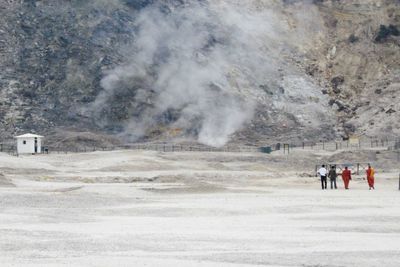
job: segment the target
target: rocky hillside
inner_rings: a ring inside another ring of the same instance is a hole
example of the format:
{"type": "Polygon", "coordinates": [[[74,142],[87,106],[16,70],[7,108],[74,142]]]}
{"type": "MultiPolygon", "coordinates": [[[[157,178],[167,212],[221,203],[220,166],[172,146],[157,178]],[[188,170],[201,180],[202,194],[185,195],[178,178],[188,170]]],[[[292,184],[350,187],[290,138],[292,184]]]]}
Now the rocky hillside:
{"type": "Polygon", "coordinates": [[[343,126],[345,136],[355,133],[361,135],[384,137],[398,137],[400,133],[400,121],[397,113],[400,109],[397,98],[400,87],[400,1],[322,1],[318,4],[321,15],[324,19],[326,26],[326,40],[317,46],[318,53],[314,59],[315,63],[308,66],[310,75],[318,77],[330,98],[330,103],[336,112],[339,124],[343,126]]]}
{"type": "Polygon", "coordinates": [[[309,140],[343,138],[356,134],[371,136],[398,136],[400,132],[398,93],[400,86],[400,2],[396,0],[316,0],[312,1],[280,0],[220,0],[216,1],[198,0],[90,0],[86,1],[72,0],[2,0],[0,5],[0,135],[4,139],[26,131],[38,132],[59,140],[73,136],[78,141],[118,139],[122,142],[149,140],[194,140],[209,145],[220,146],[227,142],[256,143],[293,139],[309,140]]]}

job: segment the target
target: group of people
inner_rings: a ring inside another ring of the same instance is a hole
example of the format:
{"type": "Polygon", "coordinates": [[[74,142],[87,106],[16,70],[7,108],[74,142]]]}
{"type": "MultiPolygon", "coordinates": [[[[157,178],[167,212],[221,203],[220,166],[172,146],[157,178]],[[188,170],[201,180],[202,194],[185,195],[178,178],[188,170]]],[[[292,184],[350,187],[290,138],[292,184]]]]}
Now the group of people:
{"type": "MultiPolygon", "coordinates": [[[[319,176],[320,174],[322,190],[327,189],[327,178],[331,179],[330,180],[330,186],[332,190],[333,188],[337,189],[337,183],[336,181],[338,176],[341,175],[343,180],[345,189],[348,190],[349,188],[349,184],[352,179],[351,170],[349,170],[347,166],[344,169],[340,175],[336,171],[336,166],[332,166],[330,170],[328,171],[325,166],[326,165],[322,165],[322,166],[318,171],[319,176]]],[[[369,187],[369,190],[374,189],[375,189],[374,184],[374,180],[375,171],[371,166],[369,163],[366,172],[366,174],[369,187]]]]}

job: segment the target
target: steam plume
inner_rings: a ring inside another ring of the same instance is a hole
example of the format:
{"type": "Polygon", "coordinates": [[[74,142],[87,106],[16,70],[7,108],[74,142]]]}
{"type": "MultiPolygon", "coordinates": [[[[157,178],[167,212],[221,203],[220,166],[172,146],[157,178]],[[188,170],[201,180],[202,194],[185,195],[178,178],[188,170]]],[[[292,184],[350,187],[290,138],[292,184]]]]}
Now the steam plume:
{"type": "Polygon", "coordinates": [[[140,138],[150,129],[156,127],[168,116],[168,126],[182,129],[187,133],[196,137],[199,142],[213,146],[222,146],[228,141],[230,136],[252,119],[256,101],[260,94],[258,85],[275,83],[280,74],[276,71],[282,64],[280,54],[293,39],[300,37],[295,35],[287,36],[288,24],[275,14],[272,3],[269,9],[265,1],[202,1],[188,0],[176,5],[153,3],[139,10],[136,25],[137,29],[133,44],[122,51],[127,59],[119,66],[107,72],[101,83],[104,90],[95,101],[94,107],[98,108],[107,105],[107,101],[115,95],[122,95],[128,97],[131,104],[124,125],[124,132],[133,140],[140,138]]]}

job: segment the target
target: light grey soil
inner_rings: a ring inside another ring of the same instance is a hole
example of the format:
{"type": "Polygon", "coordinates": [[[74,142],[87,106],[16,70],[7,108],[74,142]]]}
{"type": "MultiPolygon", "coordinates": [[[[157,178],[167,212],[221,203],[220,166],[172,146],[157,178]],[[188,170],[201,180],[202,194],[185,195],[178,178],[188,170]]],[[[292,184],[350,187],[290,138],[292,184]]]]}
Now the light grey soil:
{"type": "MultiPolygon", "coordinates": [[[[339,189],[322,191],[316,177],[307,175],[307,168],[301,169],[295,154],[291,159],[292,168],[278,155],[265,156],[257,154],[248,155],[216,153],[170,154],[125,151],[115,152],[13,158],[1,154],[0,166],[6,178],[13,181],[14,187],[0,185],[0,266],[308,266],[400,266],[400,194],[397,190],[397,174],[377,171],[376,191],[369,191],[362,175],[354,177],[349,190],[344,190],[339,179],[339,189]],[[100,167],[110,171],[97,171],[100,167]]],[[[320,156],[305,154],[302,159],[315,160],[320,156]]]]}

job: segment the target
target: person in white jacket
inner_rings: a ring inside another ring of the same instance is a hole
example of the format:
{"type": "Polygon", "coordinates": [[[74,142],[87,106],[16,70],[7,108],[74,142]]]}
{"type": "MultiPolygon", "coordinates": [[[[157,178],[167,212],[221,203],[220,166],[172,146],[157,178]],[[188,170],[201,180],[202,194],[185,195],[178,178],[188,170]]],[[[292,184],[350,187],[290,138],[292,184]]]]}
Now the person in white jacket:
{"type": "Polygon", "coordinates": [[[320,175],[321,181],[322,190],[327,189],[327,168],[326,170],[325,165],[321,165],[323,166],[318,170],[318,174],[320,175]]]}

